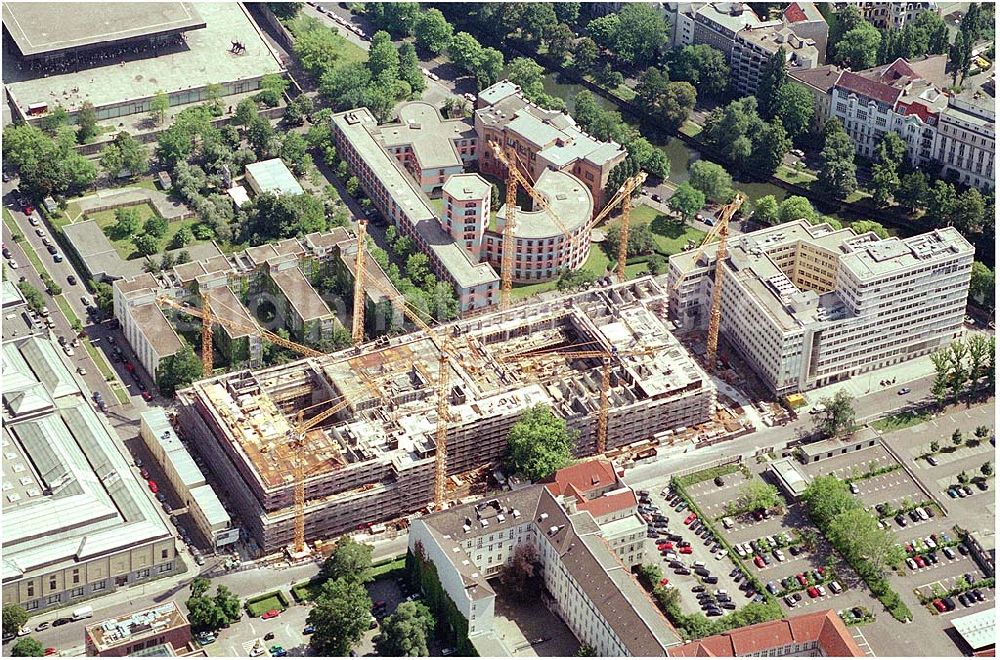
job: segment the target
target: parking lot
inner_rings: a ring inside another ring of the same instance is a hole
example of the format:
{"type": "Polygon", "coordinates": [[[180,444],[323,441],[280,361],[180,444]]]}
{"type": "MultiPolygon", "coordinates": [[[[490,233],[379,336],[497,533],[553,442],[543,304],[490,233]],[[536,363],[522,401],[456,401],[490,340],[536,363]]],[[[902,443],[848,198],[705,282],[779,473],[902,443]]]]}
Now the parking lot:
{"type": "MultiPolygon", "coordinates": [[[[714,554],[712,548],[716,545],[710,534],[707,540],[699,537],[683,521],[692,513],[686,509],[677,512],[662,493],[668,484],[664,484],[660,489],[650,492],[649,499],[670,520],[664,533],[657,532],[656,538],[646,538],[646,563],[658,565],[671,585],[678,588],[682,610],[689,613],[703,611],[695,593],[691,588],[702,587],[711,592],[721,589],[727,592],[736,608],[744,606],[750,600],[739,588],[737,577],[733,575],[736,566],[727,554],[716,559],[717,552],[724,551],[721,544],[714,554]],[[681,553],[678,542],[671,542],[672,548],[665,551],[673,554],[666,558],[657,547],[657,539],[667,539],[667,534],[678,534],[684,542],[690,543],[691,554],[681,553]],[[701,562],[708,573],[708,579],[695,573],[696,562],[701,562]],[[677,570],[691,572],[687,575],[677,574],[677,570]],[[671,566],[670,561],[678,562],[671,566]]],[[[696,484],[688,493],[708,490],[703,484],[696,484]]],[[[735,497],[736,489],[727,489],[730,497],[735,497]]],[[[743,477],[739,474],[726,475],[727,486],[730,477],[743,477]]],[[[707,486],[716,488],[710,480],[707,486]]]]}

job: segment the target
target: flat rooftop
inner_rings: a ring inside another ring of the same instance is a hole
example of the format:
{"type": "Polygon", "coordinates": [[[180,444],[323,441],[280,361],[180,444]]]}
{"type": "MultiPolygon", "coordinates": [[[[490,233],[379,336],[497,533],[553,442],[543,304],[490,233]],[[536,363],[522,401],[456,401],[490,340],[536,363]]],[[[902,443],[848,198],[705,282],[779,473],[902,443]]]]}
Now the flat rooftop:
{"type": "Polygon", "coordinates": [[[165,316],[161,308],[154,303],[132,306],[131,314],[136,324],[160,359],[174,354],[181,350],[182,344],[176,332],[165,316]]]}
{"type": "Polygon", "coordinates": [[[411,148],[414,155],[422,168],[442,168],[461,167],[463,163],[457,147],[457,140],[475,140],[477,137],[472,123],[465,119],[444,119],[436,107],[423,101],[414,101],[401,106],[398,112],[399,122],[383,125],[378,128],[378,135],[386,148],[407,146],[411,148]]]}
{"type": "MultiPolygon", "coordinates": [[[[209,296],[209,303],[212,313],[221,319],[252,328],[257,326],[256,322],[237,297],[228,286],[219,286],[206,291],[209,296]]],[[[222,330],[234,339],[247,336],[256,335],[252,330],[233,329],[222,326],[222,330]]]]}
{"type": "Polygon", "coordinates": [[[114,648],[151,635],[157,635],[188,624],[187,620],[174,600],[155,607],[114,618],[108,619],[86,627],[86,634],[93,642],[98,651],[114,648]]]}
{"type": "MultiPolygon", "coordinates": [[[[556,222],[551,213],[543,209],[531,210],[516,209],[516,238],[539,239],[553,237],[564,237],[563,228],[573,235],[592,218],[593,210],[593,198],[589,189],[576,177],[565,172],[546,169],[538,178],[533,187],[547,200],[552,211],[559,219],[562,226],[556,222]]],[[[506,203],[496,213],[498,226],[497,233],[501,233],[506,219],[506,203]]]]}
{"type": "Polygon", "coordinates": [[[303,274],[300,268],[293,267],[280,270],[272,269],[270,273],[271,278],[279,288],[290,304],[305,322],[331,316],[332,312],[303,274]]]}
{"type": "MultiPolygon", "coordinates": [[[[160,90],[175,93],[202,88],[208,84],[251,80],[270,73],[280,73],[283,69],[240,3],[214,2],[197,4],[197,11],[205,22],[205,28],[186,32],[183,46],[152,56],[125,59],[82,69],[59,71],[31,70],[27,67],[18,67],[19,55],[5,49],[2,70],[3,80],[19,108],[25,112],[30,105],[42,102],[74,112],[87,100],[98,108],[149,98],[160,90]],[[247,50],[238,56],[230,52],[232,41],[241,41],[247,50]]],[[[137,12],[145,3],[130,5],[123,3],[88,3],[107,11],[107,7],[132,6],[137,12]]],[[[5,3],[5,18],[7,7],[20,5],[5,3]]]]}
{"type": "Polygon", "coordinates": [[[131,3],[127,2],[73,2],[71,12],[73,20],[66,20],[68,7],[60,2],[8,2],[3,4],[3,25],[25,58],[64,51],[104,46],[136,39],[203,28],[205,24],[194,3],[168,2],[131,3]]]}
{"type": "Polygon", "coordinates": [[[267,192],[278,194],[298,195],[303,193],[303,189],[296,178],[285,164],[281,158],[275,158],[246,165],[247,175],[253,178],[259,188],[259,192],[267,192]]]}

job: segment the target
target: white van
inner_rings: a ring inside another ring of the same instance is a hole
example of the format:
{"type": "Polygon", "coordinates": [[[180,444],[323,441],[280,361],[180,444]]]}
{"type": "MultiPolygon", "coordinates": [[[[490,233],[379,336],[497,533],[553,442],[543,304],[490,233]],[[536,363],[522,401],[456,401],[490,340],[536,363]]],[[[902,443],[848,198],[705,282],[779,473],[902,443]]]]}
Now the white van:
{"type": "Polygon", "coordinates": [[[724,517],[722,520],[723,524],[726,529],[731,529],[735,524],[734,520],[730,517],[724,517]]]}
{"type": "Polygon", "coordinates": [[[93,608],[90,606],[84,606],[77,609],[73,611],[72,616],[73,620],[80,620],[93,617],[93,608]]]}

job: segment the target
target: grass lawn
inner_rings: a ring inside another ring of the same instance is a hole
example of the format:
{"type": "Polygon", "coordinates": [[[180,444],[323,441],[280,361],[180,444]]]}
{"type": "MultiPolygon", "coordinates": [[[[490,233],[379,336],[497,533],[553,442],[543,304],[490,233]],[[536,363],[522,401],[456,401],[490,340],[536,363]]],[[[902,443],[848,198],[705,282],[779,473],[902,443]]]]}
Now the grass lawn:
{"type": "MultiPolygon", "coordinates": [[[[115,208],[103,211],[88,214],[86,218],[96,221],[121,257],[126,260],[138,257],[139,255],[131,238],[119,239],[114,238],[114,228],[117,223],[115,215],[115,208]]],[[[184,226],[191,228],[199,222],[196,218],[170,222],[166,232],[158,244],[158,252],[162,252],[171,242],[175,234],[184,226]]],[[[138,208],[142,223],[157,214],[151,204],[143,204],[132,208],[138,208]]],[[[195,245],[206,241],[194,240],[189,245],[195,245]]]]}
{"type": "Polygon", "coordinates": [[[71,325],[80,320],[79,319],[70,306],[64,296],[61,294],[54,297],[55,301],[71,325]]]}
{"type": "Polygon", "coordinates": [[[8,208],[4,207],[2,212],[3,216],[3,221],[4,223],[14,236],[18,236],[22,234],[8,208]]]}
{"type": "Polygon", "coordinates": [[[809,171],[800,171],[783,164],[778,167],[775,177],[787,183],[794,185],[799,185],[808,188],[812,182],[817,181],[817,176],[809,171]]]}
{"type": "Polygon", "coordinates": [[[35,250],[27,240],[7,208],[3,208],[3,219],[13,237],[19,237],[19,240],[16,241],[22,249],[28,259],[39,274],[48,272],[44,265],[39,258],[35,250]]]}
{"type": "Polygon", "coordinates": [[[845,203],[854,203],[866,198],[870,198],[871,194],[868,192],[860,189],[853,192],[845,198],[845,203]]]}
{"type": "Polygon", "coordinates": [[[682,251],[690,240],[700,244],[706,233],[682,223],[670,217],[647,205],[640,205],[631,211],[630,218],[630,227],[634,227],[644,224],[649,224],[653,237],[657,252],[664,256],[669,256],[682,251]]]}
{"type": "Polygon", "coordinates": [[[282,596],[280,592],[276,592],[260,597],[248,600],[246,604],[246,608],[252,617],[258,617],[270,610],[285,610],[288,604],[287,599],[282,596]]]}
{"type": "Polygon", "coordinates": [[[704,127],[690,120],[686,120],[680,129],[680,132],[689,137],[695,137],[701,133],[704,127]]]}
{"type": "MultiPolygon", "coordinates": [[[[596,277],[603,276],[612,262],[608,257],[601,246],[594,244],[591,248],[588,258],[580,270],[587,272],[596,277]]],[[[550,281],[531,284],[513,285],[511,292],[512,299],[519,299],[557,289],[558,277],[550,281]]],[[[645,268],[645,263],[633,265],[639,267],[636,272],[645,268]]],[[[632,266],[627,266],[627,271],[632,266]]]]}
{"type": "Polygon", "coordinates": [[[439,219],[444,216],[445,206],[443,198],[429,199],[431,208],[439,219]]]}
{"type": "Polygon", "coordinates": [[[913,411],[900,413],[877,420],[871,423],[871,426],[880,431],[885,432],[889,432],[907,428],[930,420],[932,415],[927,411],[913,411]]]}

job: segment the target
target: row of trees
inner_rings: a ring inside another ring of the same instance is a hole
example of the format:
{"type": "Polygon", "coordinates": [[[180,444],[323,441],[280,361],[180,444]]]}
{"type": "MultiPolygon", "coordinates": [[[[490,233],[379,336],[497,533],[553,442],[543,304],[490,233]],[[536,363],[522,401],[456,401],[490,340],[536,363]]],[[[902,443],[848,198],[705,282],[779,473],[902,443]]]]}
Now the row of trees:
{"type": "Polygon", "coordinates": [[[218,585],[214,595],[209,593],[211,582],[207,578],[196,577],[191,584],[191,595],[185,603],[188,613],[188,618],[193,628],[200,631],[214,631],[227,626],[241,618],[241,605],[240,598],[224,585],[218,585]]]}
{"type": "Polygon", "coordinates": [[[413,240],[396,232],[395,227],[389,226],[386,232],[386,239],[396,257],[404,262],[403,272],[396,264],[389,261],[386,254],[371,243],[373,257],[382,267],[394,285],[404,296],[413,308],[424,312],[440,322],[455,319],[458,313],[458,302],[452,286],[448,283],[440,280],[431,269],[429,256],[416,250],[413,240]]]}
{"type": "Polygon", "coordinates": [[[935,377],[931,391],[940,406],[949,398],[956,404],[964,393],[970,400],[982,391],[992,393],[995,386],[995,362],[996,356],[995,337],[978,334],[970,334],[967,338],[954,341],[948,346],[935,351],[930,356],[935,368],[935,377]]]}
{"type": "Polygon", "coordinates": [[[937,13],[929,11],[921,12],[914,20],[910,21],[901,29],[879,30],[864,18],[862,11],[856,6],[848,6],[829,17],[829,36],[827,46],[828,59],[837,65],[849,67],[856,71],[891,62],[900,57],[911,59],[926,55],[947,53],[949,48],[947,27],[944,21],[937,13]]]}
{"type": "Polygon", "coordinates": [[[71,126],[60,126],[53,135],[48,135],[40,128],[26,124],[15,124],[4,129],[2,151],[4,160],[16,167],[20,174],[20,186],[22,191],[34,197],[77,193],[91,185],[97,179],[97,169],[93,163],[75,151],[76,135],[71,126]]]}
{"type": "Polygon", "coordinates": [[[890,530],[881,528],[876,517],[864,509],[862,503],[850,493],[846,483],[833,476],[821,476],[814,479],[802,495],[811,520],[816,526],[866,583],[873,593],[893,616],[899,620],[907,620],[913,616],[884,576],[885,568],[899,564],[905,557],[905,553],[890,530]]]}

